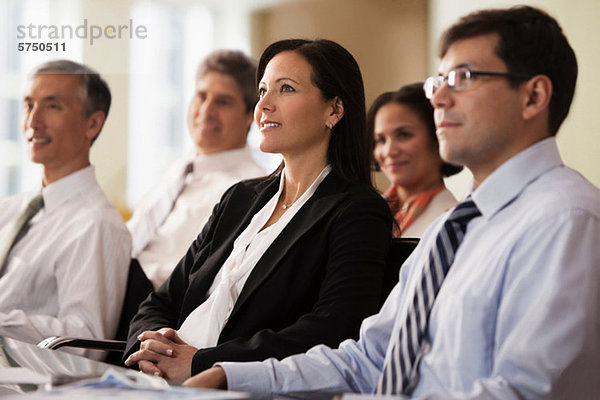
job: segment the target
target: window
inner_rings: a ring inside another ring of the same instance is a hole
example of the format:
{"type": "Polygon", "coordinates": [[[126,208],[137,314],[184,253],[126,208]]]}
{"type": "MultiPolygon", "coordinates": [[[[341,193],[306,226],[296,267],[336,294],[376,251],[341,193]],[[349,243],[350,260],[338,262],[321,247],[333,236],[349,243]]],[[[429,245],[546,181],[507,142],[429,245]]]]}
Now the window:
{"type": "Polygon", "coordinates": [[[212,34],[211,18],[208,10],[201,6],[176,8],[171,4],[148,1],[140,1],[133,6],[131,15],[133,20],[142,21],[161,37],[149,36],[148,40],[132,42],[130,52],[130,86],[127,197],[130,206],[134,206],[137,202],[158,180],[170,162],[185,152],[187,147],[191,151],[191,144],[187,140],[186,113],[188,104],[194,89],[192,85],[195,67],[199,59],[209,52],[212,47],[212,34]]]}
{"type": "MultiPolygon", "coordinates": [[[[3,11],[0,15],[0,55],[0,126],[0,197],[17,193],[32,188],[40,178],[40,167],[30,162],[26,152],[25,142],[22,138],[21,115],[21,102],[28,73],[36,66],[51,59],[64,58],[80,61],[82,56],[81,46],[78,41],[65,39],[65,51],[18,51],[18,43],[47,41],[39,37],[38,26],[59,25],[70,24],[75,25],[80,13],[76,3],[70,2],[70,7],[64,7],[65,0],[54,1],[48,0],[9,0],[3,4],[3,11]]],[[[48,40],[52,42],[58,42],[58,40],[48,40]]]]}
{"type": "MultiPolygon", "coordinates": [[[[198,63],[209,53],[217,48],[227,48],[240,49],[248,53],[249,44],[246,32],[248,15],[235,12],[228,16],[221,13],[216,16],[205,6],[183,2],[179,5],[169,2],[144,0],[136,2],[132,9],[131,18],[153,28],[152,32],[160,32],[157,36],[149,36],[147,40],[131,42],[130,57],[130,86],[127,194],[127,203],[132,209],[146,192],[156,184],[170,163],[187,152],[193,151],[193,144],[189,138],[186,119],[188,106],[195,89],[194,78],[198,63]]],[[[254,124],[247,140],[255,158],[267,170],[273,170],[279,163],[280,157],[264,154],[258,151],[258,132],[254,124]]]]}

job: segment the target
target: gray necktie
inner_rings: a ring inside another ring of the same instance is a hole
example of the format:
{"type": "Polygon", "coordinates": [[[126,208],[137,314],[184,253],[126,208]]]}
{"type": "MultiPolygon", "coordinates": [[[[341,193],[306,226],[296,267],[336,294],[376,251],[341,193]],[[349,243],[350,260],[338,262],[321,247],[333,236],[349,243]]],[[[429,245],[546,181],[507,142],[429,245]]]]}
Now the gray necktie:
{"type": "Polygon", "coordinates": [[[44,204],[43,195],[40,193],[32,199],[22,213],[8,224],[5,230],[5,234],[0,239],[0,276],[4,275],[4,270],[8,262],[10,251],[14,246],[27,232],[30,220],[43,208],[44,204]]]}
{"type": "Polygon", "coordinates": [[[438,234],[423,271],[420,283],[415,289],[412,305],[408,309],[407,316],[401,327],[392,349],[385,361],[383,371],[377,387],[377,393],[386,395],[407,394],[413,390],[418,380],[418,365],[421,355],[421,346],[427,330],[429,316],[436,296],[439,291],[443,281],[453,262],[455,254],[464,236],[468,222],[481,214],[472,200],[468,198],[455,207],[438,234]]]}
{"type": "Polygon", "coordinates": [[[180,176],[175,180],[158,195],[154,198],[152,203],[146,204],[145,209],[136,210],[137,212],[128,224],[129,229],[132,235],[132,255],[136,258],[154,237],[156,230],[162,225],[173,208],[177,199],[184,189],[187,183],[187,178],[189,174],[193,173],[193,163],[189,162],[184,168],[180,176]]]}

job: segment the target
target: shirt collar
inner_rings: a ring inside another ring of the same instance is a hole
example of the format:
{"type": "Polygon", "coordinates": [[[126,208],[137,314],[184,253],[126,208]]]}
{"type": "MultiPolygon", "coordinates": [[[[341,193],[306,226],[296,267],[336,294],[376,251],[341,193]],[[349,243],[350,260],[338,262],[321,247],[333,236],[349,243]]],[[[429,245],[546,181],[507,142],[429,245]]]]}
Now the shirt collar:
{"type": "Polygon", "coordinates": [[[95,179],[95,168],[91,165],[70,174],[47,186],[42,188],[42,193],[44,200],[44,210],[47,212],[51,212],[55,209],[59,208],[63,203],[82,192],[89,190],[95,179]]]}
{"type": "Polygon", "coordinates": [[[193,169],[194,177],[199,177],[206,173],[215,172],[225,172],[239,166],[240,163],[252,157],[248,146],[246,146],[238,149],[228,150],[211,154],[191,155],[190,160],[193,164],[193,169]]]}
{"type": "Polygon", "coordinates": [[[471,194],[473,200],[485,218],[490,219],[496,213],[513,200],[533,181],[551,169],[563,165],[554,136],[550,137],[532,145],[511,158],[495,170],[480,186],[473,190],[473,182],[467,194],[471,194]]]}

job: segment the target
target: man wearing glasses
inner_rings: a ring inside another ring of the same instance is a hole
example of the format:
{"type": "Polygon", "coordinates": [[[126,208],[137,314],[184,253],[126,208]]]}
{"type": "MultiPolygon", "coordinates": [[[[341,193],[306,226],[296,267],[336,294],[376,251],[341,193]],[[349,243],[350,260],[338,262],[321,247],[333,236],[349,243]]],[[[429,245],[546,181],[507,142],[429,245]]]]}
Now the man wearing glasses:
{"type": "Polygon", "coordinates": [[[424,399],[504,399],[589,398],[599,392],[600,354],[600,192],[576,172],[562,164],[554,136],[567,115],[574,92],[577,73],[576,57],[555,19],[532,7],[518,7],[505,10],[484,10],[465,16],[442,36],[440,74],[425,81],[424,89],[434,108],[440,151],[443,160],[468,167],[473,174],[472,188],[465,200],[429,228],[411,257],[402,268],[399,282],[379,313],[363,322],[359,341],[345,340],[336,351],[320,345],[303,355],[292,356],[282,361],[268,360],[261,363],[223,363],[188,380],[187,385],[217,387],[254,392],[259,396],[308,392],[360,392],[424,399]]]}

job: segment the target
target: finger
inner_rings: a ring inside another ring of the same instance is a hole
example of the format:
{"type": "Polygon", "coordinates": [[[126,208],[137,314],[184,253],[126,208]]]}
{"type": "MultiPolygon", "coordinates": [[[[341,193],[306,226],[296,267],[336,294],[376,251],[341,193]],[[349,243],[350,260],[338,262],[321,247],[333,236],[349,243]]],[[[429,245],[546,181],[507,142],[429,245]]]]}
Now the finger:
{"type": "Polygon", "coordinates": [[[160,341],[152,340],[144,340],[140,345],[140,350],[146,350],[162,355],[169,357],[172,357],[174,353],[174,344],[171,340],[166,343],[160,341]]]}
{"type": "Polygon", "coordinates": [[[151,350],[147,349],[141,349],[131,354],[125,362],[125,366],[132,366],[141,361],[146,360],[156,363],[165,358],[165,356],[151,350]]]}
{"type": "Polygon", "coordinates": [[[125,360],[124,364],[127,366],[132,366],[136,364],[141,360],[145,359],[142,354],[142,351],[137,351],[133,353],[125,360]]]}
{"type": "Polygon", "coordinates": [[[142,342],[146,340],[154,340],[161,341],[165,343],[167,343],[171,340],[168,339],[162,334],[158,331],[145,331],[138,335],[137,339],[142,342]]]}
{"type": "Polygon", "coordinates": [[[160,377],[163,375],[161,370],[153,363],[149,361],[143,360],[138,363],[139,370],[143,372],[145,372],[144,373],[160,377]]]}
{"type": "Polygon", "coordinates": [[[176,333],[176,330],[172,329],[174,328],[165,327],[158,330],[156,331],[158,332],[165,336],[167,336],[173,333],[176,333]]]}
{"type": "Polygon", "coordinates": [[[180,338],[177,333],[177,331],[169,328],[165,329],[162,333],[164,337],[168,339],[177,344],[181,344],[186,345],[188,344],[180,338]]]}

